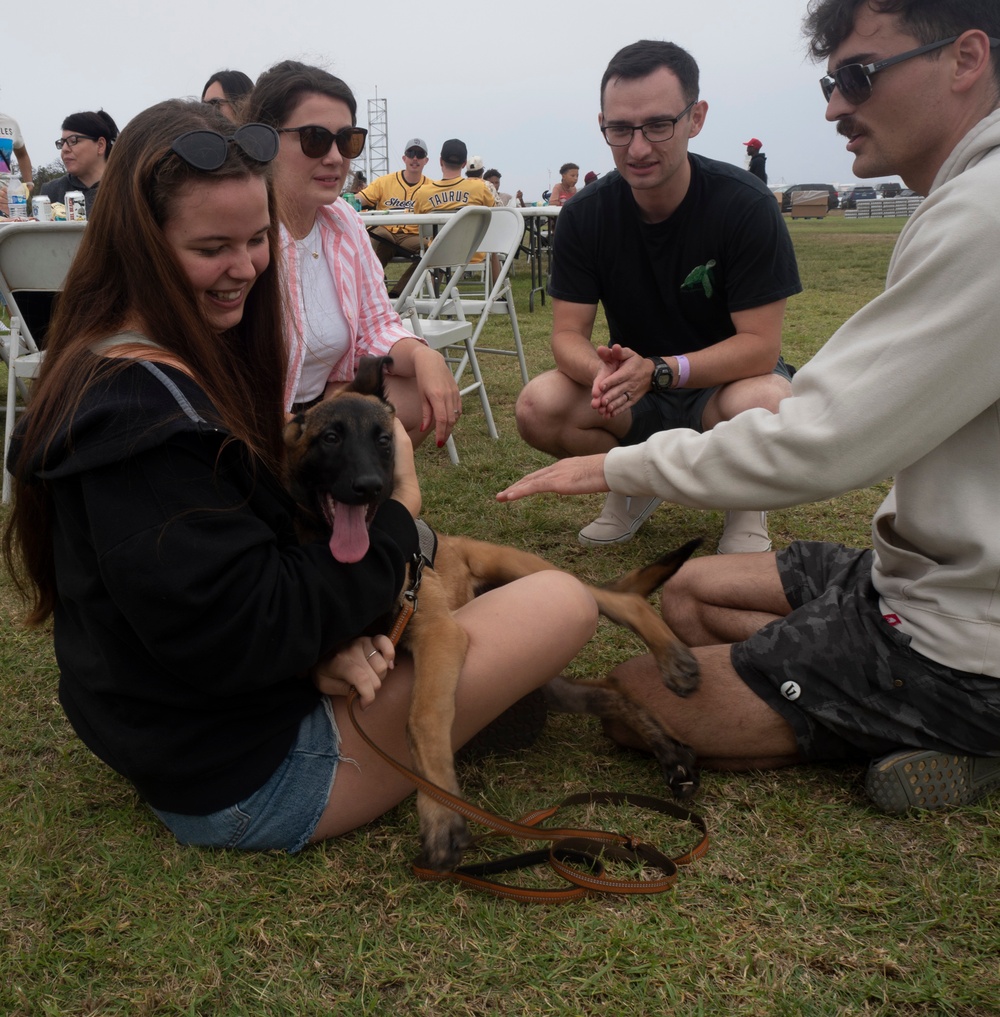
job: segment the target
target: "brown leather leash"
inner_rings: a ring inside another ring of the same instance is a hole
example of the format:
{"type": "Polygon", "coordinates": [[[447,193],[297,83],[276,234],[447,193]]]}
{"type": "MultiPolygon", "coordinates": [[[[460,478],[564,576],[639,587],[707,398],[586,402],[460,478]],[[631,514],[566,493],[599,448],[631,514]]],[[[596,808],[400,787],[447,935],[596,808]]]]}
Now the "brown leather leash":
{"type": "Polygon", "coordinates": [[[355,690],[348,695],[348,714],[359,735],[384,761],[415,784],[421,791],[468,819],[482,824],[494,831],[473,841],[477,846],[496,836],[508,836],[523,840],[550,840],[551,847],[443,871],[431,870],[414,859],[412,869],[419,878],[427,880],[449,880],[514,901],[555,903],[578,899],[591,893],[648,894],[665,892],[676,884],[679,868],[706,854],[709,844],[707,824],[701,816],[655,797],[607,791],[579,793],[568,797],[555,806],[536,810],[516,821],[500,817],[454,795],[421,776],[382,750],[365,732],[354,714],[355,690]],[[549,827],[540,824],[563,808],[583,804],[629,805],[651,810],[691,823],[703,834],[691,850],[672,858],[635,837],[614,832],[572,827],[549,827]],[[564,887],[533,889],[502,883],[486,877],[546,863],[571,885],[564,887]],[[603,859],[655,867],[663,874],[653,879],[608,877],[603,859]]]}

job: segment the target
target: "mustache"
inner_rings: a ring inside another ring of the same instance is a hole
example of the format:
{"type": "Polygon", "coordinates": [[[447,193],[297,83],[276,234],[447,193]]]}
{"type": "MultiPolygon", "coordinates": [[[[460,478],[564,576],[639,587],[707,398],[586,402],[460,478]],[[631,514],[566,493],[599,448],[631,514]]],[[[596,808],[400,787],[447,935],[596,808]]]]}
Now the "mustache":
{"type": "Polygon", "coordinates": [[[854,117],[847,117],[838,121],[836,129],[837,133],[847,138],[849,138],[861,132],[858,123],[854,117]]]}

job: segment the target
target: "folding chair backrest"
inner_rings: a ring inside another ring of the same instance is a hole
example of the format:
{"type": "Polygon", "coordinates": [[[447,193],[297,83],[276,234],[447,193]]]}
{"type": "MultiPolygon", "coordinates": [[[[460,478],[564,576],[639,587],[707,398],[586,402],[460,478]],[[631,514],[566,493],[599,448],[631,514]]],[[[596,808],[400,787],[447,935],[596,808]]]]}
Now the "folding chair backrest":
{"type": "Polygon", "coordinates": [[[26,222],[0,226],[0,293],[7,304],[11,315],[21,318],[21,337],[30,352],[38,350],[38,339],[47,326],[52,296],[61,291],[86,226],[85,222],[26,222]]]}
{"type": "MultiPolygon", "coordinates": [[[[422,257],[411,277],[395,302],[397,310],[403,308],[410,297],[422,284],[427,272],[439,268],[452,270],[452,278],[460,273],[478,250],[489,228],[492,209],[482,206],[467,206],[460,210],[443,226],[422,257]]],[[[451,281],[441,290],[442,303],[446,300],[451,281]]]]}
{"type": "Polygon", "coordinates": [[[488,253],[504,254],[511,256],[512,250],[515,254],[523,241],[525,227],[524,218],[516,207],[500,206],[492,210],[489,229],[480,244],[478,250],[488,253]]]}

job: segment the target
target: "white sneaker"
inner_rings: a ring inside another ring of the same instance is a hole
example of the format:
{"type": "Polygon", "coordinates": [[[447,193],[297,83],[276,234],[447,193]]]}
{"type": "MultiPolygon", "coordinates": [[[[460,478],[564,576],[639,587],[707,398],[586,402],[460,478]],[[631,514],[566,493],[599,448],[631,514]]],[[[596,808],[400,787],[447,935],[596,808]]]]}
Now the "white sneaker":
{"type": "Polygon", "coordinates": [[[642,524],[662,502],[658,497],[633,497],[609,492],[603,511],[599,517],[579,532],[578,538],[581,545],[600,546],[629,542],[642,524]]]}
{"type": "Polygon", "coordinates": [[[757,552],[765,552],[770,550],[772,545],[767,532],[767,513],[759,511],[748,511],[726,510],[723,533],[720,539],[717,553],[722,554],[757,552]]]}

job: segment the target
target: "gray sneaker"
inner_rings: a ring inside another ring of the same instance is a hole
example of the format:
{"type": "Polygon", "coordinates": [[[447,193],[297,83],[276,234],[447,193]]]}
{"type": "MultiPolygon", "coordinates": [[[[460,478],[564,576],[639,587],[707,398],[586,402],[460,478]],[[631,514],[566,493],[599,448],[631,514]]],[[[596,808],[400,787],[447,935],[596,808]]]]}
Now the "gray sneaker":
{"type": "Polygon", "coordinates": [[[767,512],[758,511],[726,510],[724,520],[724,529],[718,545],[718,554],[765,552],[771,550],[771,542],[768,535],[767,524],[767,512]]]}
{"type": "Polygon", "coordinates": [[[578,539],[581,544],[589,546],[602,546],[619,543],[626,543],[631,539],[643,523],[661,503],[660,498],[642,496],[634,497],[617,494],[612,492],[607,497],[603,511],[599,517],[579,532],[578,539]]]}
{"type": "Polygon", "coordinates": [[[911,808],[929,810],[972,803],[1000,787],[1000,757],[981,757],[931,750],[902,750],[873,761],[869,766],[865,778],[865,791],[874,806],[882,812],[893,814],[903,813],[911,808]]]}

